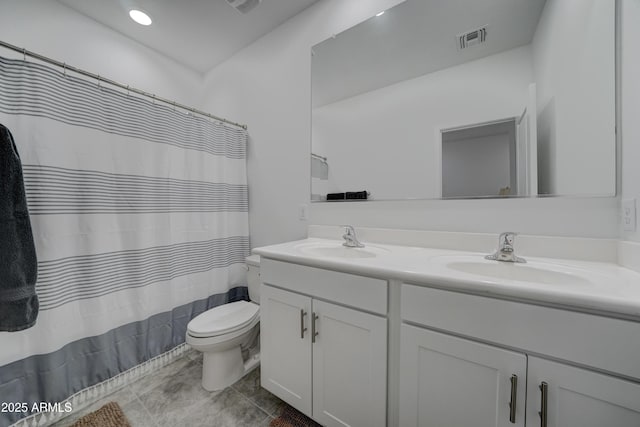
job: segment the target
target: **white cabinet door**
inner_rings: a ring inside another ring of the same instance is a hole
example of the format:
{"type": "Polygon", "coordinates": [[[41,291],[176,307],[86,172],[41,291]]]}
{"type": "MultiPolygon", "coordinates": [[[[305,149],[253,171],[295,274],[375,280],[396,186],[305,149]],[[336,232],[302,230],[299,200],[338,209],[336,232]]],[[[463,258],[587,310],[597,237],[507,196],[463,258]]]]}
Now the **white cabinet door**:
{"type": "Polygon", "coordinates": [[[310,319],[311,307],[311,298],[282,290],[262,284],[261,289],[261,382],[262,386],[300,411],[311,417],[312,400],[310,319]]]}
{"type": "Polygon", "coordinates": [[[529,356],[529,369],[527,399],[527,425],[534,427],[640,427],[640,385],[603,374],[529,356]],[[546,383],[546,426],[542,419],[543,405],[543,394],[541,388],[542,382],[546,383]]]}
{"type": "Polygon", "coordinates": [[[325,426],[381,427],[386,425],[387,331],[386,318],[342,307],[313,299],[313,311],[316,316],[315,327],[317,334],[313,348],[313,418],[325,426]]]}
{"type": "Polygon", "coordinates": [[[400,409],[400,427],[472,427],[525,426],[525,398],[527,358],[522,354],[404,324],[401,328],[400,409]],[[514,375],[517,381],[511,380],[514,375]]]}

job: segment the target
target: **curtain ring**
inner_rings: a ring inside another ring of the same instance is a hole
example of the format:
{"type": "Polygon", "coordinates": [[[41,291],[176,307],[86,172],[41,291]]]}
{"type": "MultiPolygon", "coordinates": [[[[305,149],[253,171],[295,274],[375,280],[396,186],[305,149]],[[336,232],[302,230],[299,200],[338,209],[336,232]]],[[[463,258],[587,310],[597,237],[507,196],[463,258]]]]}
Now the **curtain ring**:
{"type": "Polygon", "coordinates": [[[127,85],[127,97],[131,96],[130,95],[130,92],[129,85],[127,85]]]}
{"type": "Polygon", "coordinates": [[[66,63],[67,62],[63,63],[63,74],[65,78],[66,76],[66,63]]]}
{"type": "Polygon", "coordinates": [[[23,60],[26,61],[26,48],[23,48],[23,60]]]}
{"type": "Polygon", "coordinates": [[[154,93],[152,96],[152,102],[154,106],[155,104],[156,95],[154,93]]]}
{"type": "Polygon", "coordinates": [[[101,79],[100,75],[97,75],[98,84],[98,88],[100,88],[101,83],[101,79]]]}

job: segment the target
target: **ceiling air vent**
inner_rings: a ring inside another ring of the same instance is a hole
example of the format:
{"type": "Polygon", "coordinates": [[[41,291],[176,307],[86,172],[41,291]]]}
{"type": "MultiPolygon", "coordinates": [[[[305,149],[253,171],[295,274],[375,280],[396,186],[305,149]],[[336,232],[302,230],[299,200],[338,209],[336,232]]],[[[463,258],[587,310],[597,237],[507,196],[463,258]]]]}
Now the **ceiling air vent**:
{"type": "Polygon", "coordinates": [[[457,35],[458,49],[463,49],[486,42],[487,32],[486,26],[457,35]]]}
{"type": "Polygon", "coordinates": [[[242,13],[247,13],[252,9],[260,4],[262,0],[226,0],[228,4],[229,4],[242,13]]]}

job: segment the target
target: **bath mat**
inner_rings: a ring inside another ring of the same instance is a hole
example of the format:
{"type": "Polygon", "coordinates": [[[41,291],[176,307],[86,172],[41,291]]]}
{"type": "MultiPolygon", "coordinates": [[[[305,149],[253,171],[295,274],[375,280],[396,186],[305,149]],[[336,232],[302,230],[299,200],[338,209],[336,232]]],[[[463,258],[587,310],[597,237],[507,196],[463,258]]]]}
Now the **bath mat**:
{"type": "Polygon", "coordinates": [[[298,411],[288,405],[285,405],[280,416],[272,420],[269,427],[322,427],[322,426],[298,411]]]}
{"type": "Polygon", "coordinates": [[[110,402],[97,410],[84,416],[70,426],[72,427],[131,427],[120,407],[117,402],[110,402]]]}

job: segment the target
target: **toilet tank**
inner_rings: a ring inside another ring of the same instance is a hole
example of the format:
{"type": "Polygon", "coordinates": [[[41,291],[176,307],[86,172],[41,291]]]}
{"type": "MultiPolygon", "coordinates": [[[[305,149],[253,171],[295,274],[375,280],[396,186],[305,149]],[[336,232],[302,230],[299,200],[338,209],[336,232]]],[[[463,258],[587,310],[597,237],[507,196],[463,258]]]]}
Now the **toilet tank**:
{"type": "Polygon", "coordinates": [[[260,255],[252,255],[247,257],[246,256],[247,276],[248,289],[250,300],[258,304],[260,303],[260,255]]]}

